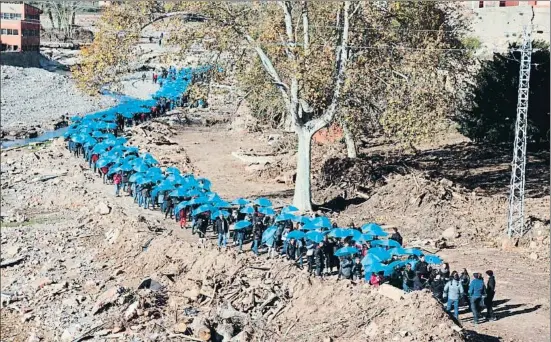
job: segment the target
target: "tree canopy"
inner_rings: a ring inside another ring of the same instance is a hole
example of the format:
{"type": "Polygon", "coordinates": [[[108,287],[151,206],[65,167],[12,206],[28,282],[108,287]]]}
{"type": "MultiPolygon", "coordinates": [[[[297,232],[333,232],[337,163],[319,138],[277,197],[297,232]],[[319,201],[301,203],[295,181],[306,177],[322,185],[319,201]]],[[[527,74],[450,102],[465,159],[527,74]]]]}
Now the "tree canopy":
{"type": "Polygon", "coordinates": [[[435,123],[455,110],[454,105],[462,86],[463,66],[468,56],[460,42],[467,26],[451,5],[432,2],[386,2],[386,6],[360,1],[201,2],[154,2],[124,3],[107,10],[93,45],[83,52],[83,63],[76,73],[80,86],[90,91],[116,79],[131,62],[131,48],[139,38],[144,27],[162,18],[168,21],[169,43],[181,47],[180,53],[184,55],[190,47],[200,45],[215,53],[215,62],[222,66],[225,74],[235,76],[253,109],[260,109],[259,114],[296,133],[298,138],[297,171],[294,205],[305,210],[311,209],[310,169],[311,136],[337,118],[347,127],[352,142],[356,133],[371,129],[374,121],[388,133],[405,141],[416,141],[431,133],[435,123]],[[192,23],[182,19],[191,16],[203,18],[204,22],[192,23]]]}

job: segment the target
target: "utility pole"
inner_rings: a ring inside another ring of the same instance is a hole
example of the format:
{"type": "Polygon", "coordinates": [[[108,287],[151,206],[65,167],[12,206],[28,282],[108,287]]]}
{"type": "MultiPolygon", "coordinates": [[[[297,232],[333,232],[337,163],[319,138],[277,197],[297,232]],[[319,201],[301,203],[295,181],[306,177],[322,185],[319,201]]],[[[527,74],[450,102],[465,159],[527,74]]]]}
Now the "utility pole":
{"type": "Polygon", "coordinates": [[[507,233],[509,237],[520,237],[524,235],[524,208],[525,186],[526,148],[527,141],[526,137],[527,129],[528,100],[529,96],[529,85],[531,62],[532,49],[531,26],[524,26],[523,39],[522,45],[520,49],[516,50],[521,52],[517,109],[517,116],[515,128],[515,136],[513,153],[512,170],[509,199],[509,205],[507,233]]]}

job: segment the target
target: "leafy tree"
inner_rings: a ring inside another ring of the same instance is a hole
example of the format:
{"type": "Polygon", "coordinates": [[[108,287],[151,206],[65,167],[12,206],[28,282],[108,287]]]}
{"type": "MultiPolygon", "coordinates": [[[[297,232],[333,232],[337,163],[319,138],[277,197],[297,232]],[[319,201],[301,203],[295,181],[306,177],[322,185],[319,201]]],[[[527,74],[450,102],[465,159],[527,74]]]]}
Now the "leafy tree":
{"type": "MultiPolygon", "coordinates": [[[[509,45],[509,52],[504,54],[496,53],[492,60],[482,61],[480,68],[470,89],[466,108],[463,109],[455,119],[460,124],[460,132],[476,142],[487,142],[492,143],[513,142],[515,134],[516,112],[518,94],[520,59],[520,52],[510,50],[519,48],[516,44],[509,45]]],[[[527,140],[531,143],[540,143],[549,142],[550,88],[549,44],[539,41],[535,41],[532,46],[536,50],[532,55],[528,112],[527,140]]]]}
{"type": "Polygon", "coordinates": [[[339,120],[352,124],[350,131],[364,129],[371,108],[380,108],[383,112],[375,116],[388,131],[407,139],[428,134],[430,122],[444,114],[442,98],[450,93],[441,89],[445,82],[444,71],[449,79],[455,79],[455,70],[447,69],[446,56],[437,49],[459,43],[443,37],[453,18],[446,14],[447,6],[427,5],[416,2],[394,4],[383,8],[371,2],[278,1],[274,2],[201,2],[141,3],[125,3],[105,14],[102,27],[94,43],[84,55],[81,71],[78,76],[81,86],[91,90],[113,80],[131,61],[113,50],[120,43],[125,50],[130,49],[132,41],[136,42],[143,27],[162,18],[169,20],[169,43],[180,46],[182,55],[191,47],[199,44],[216,53],[216,60],[229,73],[234,73],[254,106],[264,107],[263,114],[279,122],[281,126],[296,133],[298,141],[296,185],[293,204],[303,210],[311,210],[311,138],[317,131],[333,122],[341,107],[345,108],[339,120]],[[428,26],[437,32],[417,33],[405,39],[416,28],[428,26]],[[200,23],[189,23],[181,19],[197,16],[206,20],[200,23]],[[121,31],[127,32],[122,42],[114,32],[121,31]],[[274,105],[284,109],[269,110],[274,105]],[[380,48],[366,50],[366,46],[380,48]]]}

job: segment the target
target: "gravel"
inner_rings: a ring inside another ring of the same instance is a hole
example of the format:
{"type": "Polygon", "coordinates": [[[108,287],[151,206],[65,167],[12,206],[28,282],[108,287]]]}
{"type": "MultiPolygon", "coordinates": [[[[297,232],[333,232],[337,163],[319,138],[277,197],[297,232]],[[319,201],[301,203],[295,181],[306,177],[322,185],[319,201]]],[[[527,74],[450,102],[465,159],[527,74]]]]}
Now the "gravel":
{"type": "Polygon", "coordinates": [[[107,96],[92,97],[78,91],[73,80],[68,76],[36,68],[24,68],[8,66],[1,66],[0,80],[2,89],[0,98],[1,122],[2,129],[6,130],[26,127],[32,125],[38,125],[49,122],[65,114],[72,115],[89,113],[114,105],[116,100],[107,96]]]}

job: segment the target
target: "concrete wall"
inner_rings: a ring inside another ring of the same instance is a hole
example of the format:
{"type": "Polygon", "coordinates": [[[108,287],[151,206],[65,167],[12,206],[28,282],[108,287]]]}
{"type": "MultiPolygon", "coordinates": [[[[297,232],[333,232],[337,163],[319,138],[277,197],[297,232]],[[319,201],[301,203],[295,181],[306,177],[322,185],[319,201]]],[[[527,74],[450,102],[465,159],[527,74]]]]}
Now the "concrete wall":
{"type": "Polygon", "coordinates": [[[534,15],[533,27],[534,27],[532,36],[534,40],[550,41],[550,7],[542,7],[520,6],[510,7],[491,7],[471,10],[467,10],[467,15],[473,20],[472,29],[472,35],[478,38],[482,44],[482,48],[481,55],[491,55],[493,50],[503,51],[507,49],[508,43],[517,42],[522,42],[523,25],[529,25],[531,21],[532,15],[534,15]],[[544,33],[537,33],[538,30],[544,33]]]}
{"type": "Polygon", "coordinates": [[[40,68],[40,53],[36,52],[32,52],[0,52],[0,65],[6,65],[22,67],[33,67],[40,68]]]}

